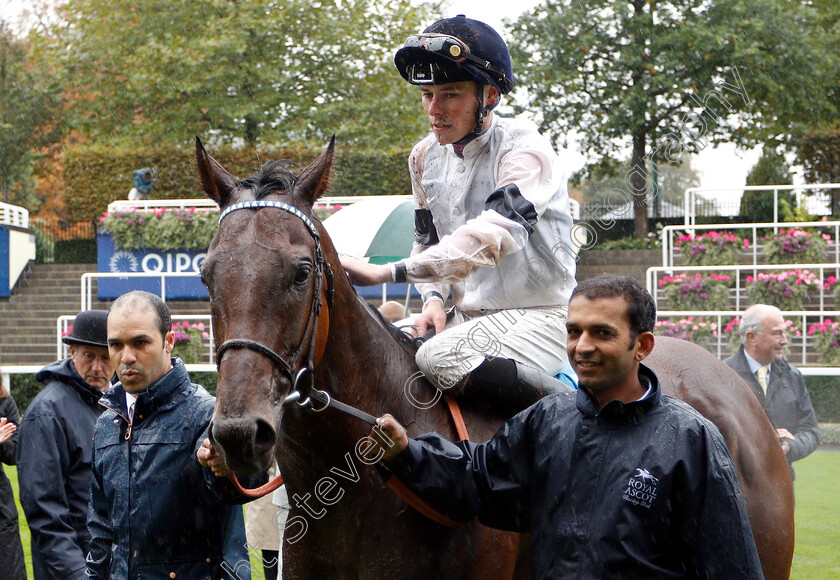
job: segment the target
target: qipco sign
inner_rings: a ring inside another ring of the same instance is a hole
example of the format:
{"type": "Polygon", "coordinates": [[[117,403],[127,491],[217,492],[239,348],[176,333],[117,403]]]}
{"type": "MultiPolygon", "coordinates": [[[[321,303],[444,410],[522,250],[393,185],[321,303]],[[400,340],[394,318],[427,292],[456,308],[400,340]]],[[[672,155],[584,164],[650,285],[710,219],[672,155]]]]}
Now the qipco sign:
{"type": "MultiPolygon", "coordinates": [[[[201,264],[206,256],[206,252],[201,251],[179,250],[166,251],[141,249],[135,250],[121,250],[116,248],[110,235],[100,233],[97,237],[97,263],[99,272],[118,273],[125,273],[125,276],[116,277],[98,278],[98,299],[103,300],[112,300],[131,290],[141,290],[160,295],[162,282],[160,277],[131,276],[135,273],[167,274],[182,273],[198,273],[201,264]]],[[[202,284],[197,276],[176,276],[170,275],[164,280],[166,300],[209,300],[206,288],[202,284]]]]}

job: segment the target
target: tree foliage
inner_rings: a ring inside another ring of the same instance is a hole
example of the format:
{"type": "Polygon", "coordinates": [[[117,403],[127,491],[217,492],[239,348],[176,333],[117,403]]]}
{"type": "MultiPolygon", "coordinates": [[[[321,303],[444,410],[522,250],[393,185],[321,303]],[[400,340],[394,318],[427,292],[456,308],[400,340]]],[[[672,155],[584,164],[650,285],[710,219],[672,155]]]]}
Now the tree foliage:
{"type": "Polygon", "coordinates": [[[428,19],[429,7],[415,6],[405,0],[99,0],[69,0],[62,8],[60,24],[38,33],[40,54],[59,65],[75,121],[83,135],[95,141],[131,143],[188,142],[197,134],[227,142],[321,144],[334,132],[343,144],[370,148],[399,146],[422,135],[425,129],[416,94],[399,76],[393,66],[393,51],[428,19]]]}
{"type": "Polygon", "coordinates": [[[630,145],[633,152],[627,174],[635,209],[637,235],[645,234],[646,172],[644,159],[655,156],[673,162],[712,143],[727,141],[746,146],[757,142],[792,143],[804,130],[832,116],[835,105],[819,85],[836,63],[836,56],[825,53],[821,35],[812,28],[817,14],[809,3],[782,0],[606,0],[548,0],[516,21],[512,35],[517,77],[527,89],[529,102],[542,113],[542,129],[552,132],[561,145],[571,132],[580,137],[583,151],[606,156],[630,145]]]}
{"type": "Polygon", "coordinates": [[[36,149],[56,138],[55,125],[57,87],[51,85],[50,76],[37,69],[29,57],[29,51],[26,42],[16,37],[5,22],[0,19],[0,192],[3,201],[22,205],[31,210],[36,209],[37,201],[33,194],[35,183],[32,170],[38,157],[36,149]]]}
{"type": "MultiPolygon", "coordinates": [[[[622,194],[626,187],[625,178],[625,171],[630,162],[627,158],[620,160],[606,157],[582,169],[569,179],[582,192],[584,204],[590,207],[603,207],[626,203],[627,199],[622,194]]],[[[699,186],[700,182],[699,176],[692,164],[692,156],[687,155],[678,164],[657,163],[658,193],[661,202],[682,209],[684,205],[684,194],[686,189],[699,186]]],[[[656,204],[653,198],[653,183],[652,178],[647,185],[647,195],[651,200],[648,215],[652,217],[678,217],[666,206],[660,205],[658,215],[656,204]]],[[[645,170],[653,176],[652,161],[648,160],[645,170]]],[[[705,201],[701,198],[700,203],[705,201]]]]}
{"type": "MultiPolygon", "coordinates": [[[[804,167],[806,180],[811,183],[840,183],[840,128],[829,128],[822,131],[814,131],[804,136],[799,151],[799,158],[804,167]]],[[[833,189],[827,191],[830,197],[830,205],[831,213],[834,218],[840,217],[840,191],[833,189]]]]}
{"type": "MultiPolygon", "coordinates": [[[[746,185],[750,186],[763,185],[788,185],[792,184],[791,168],[783,155],[772,149],[765,147],[760,158],[747,174],[746,185]]],[[[746,220],[752,222],[774,222],[774,200],[772,190],[745,190],[741,197],[739,214],[746,220]]],[[[787,204],[788,209],[795,207],[795,200],[792,192],[778,191],[779,205],[787,204]]],[[[781,213],[777,216],[781,219],[781,213]]]]}
{"type": "MultiPolygon", "coordinates": [[[[199,190],[195,177],[193,149],[170,143],[162,143],[146,147],[125,147],[98,143],[68,148],[64,155],[63,216],[71,221],[95,221],[105,212],[108,204],[116,199],[125,199],[131,186],[133,170],[144,165],[153,168],[157,176],[151,196],[155,199],[190,199],[204,196],[199,190]]],[[[405,164],[410,150],[406,149],[386,153],[351,150],[338,151],[333,167],[328,195],[342,196],[388,194],[410,194],[410,179],[405,164]]],[[[270,147],[253,148],[213,147],[210,153],[235,176],[241,179],[250,176],[267,160],[286,160],[294,174],[300,173],[323,150],[325,143],[320,148],[270,147]]]]}

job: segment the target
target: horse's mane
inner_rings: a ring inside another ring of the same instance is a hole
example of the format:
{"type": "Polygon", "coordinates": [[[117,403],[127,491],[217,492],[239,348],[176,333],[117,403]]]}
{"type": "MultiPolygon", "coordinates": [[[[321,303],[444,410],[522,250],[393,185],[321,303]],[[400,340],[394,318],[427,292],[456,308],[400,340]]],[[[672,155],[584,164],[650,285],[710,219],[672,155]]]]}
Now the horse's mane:
{"type": "Polygon", "coordinates": [[[276,160],[264,163],[257,174],[242,180],[239,185],[253,190],[255,199],[260,200],[272,193],[285,190],[291,193],[297,180],[290,168],[294,167],[294,163],[288,160],[276,160]]]}
{"type": "MultiPolygon", "coordinates": [[[[291,193],[297,180],[289,167],[294,167],[294,163],[288,160],[277,160],[264,163],[257,174],[241,181],[239,185],[253,190],[255,199],[259,200],[279,190],[285,190],[291,193]]],[[[417,352],[419,345],[416,340],[386,320],[379,311],[358,294],[352,284],[351,287],[356,296],[364,305],[368,311],[404,350],[413,356],[417,352]]],[[[314,219],[319,220],[313,215],[314,219]]]]}
{"type": "Polygon", "coordinates": [[[386,329],[391,336],[405,351],[414,356],[418,350],[419,346],[415,339],[408,335],[404,331],[387,321],[378,309],[368,302],[358,294],[353,287],[354,292],[359,300],[364,305],[371,316],[382,326],[386,329]]]}

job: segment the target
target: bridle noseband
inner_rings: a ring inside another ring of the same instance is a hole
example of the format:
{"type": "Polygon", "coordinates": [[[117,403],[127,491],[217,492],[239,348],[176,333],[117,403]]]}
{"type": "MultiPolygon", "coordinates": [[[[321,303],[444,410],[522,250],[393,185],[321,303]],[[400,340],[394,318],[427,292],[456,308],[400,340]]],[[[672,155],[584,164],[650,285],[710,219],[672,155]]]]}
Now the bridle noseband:
{"type": "MultiPolygon", "coordinates": [[[[300,219],[307,228],[315,243],[314,258],[315,266],[314,270],[313,297],[301,342],[289,360],[283,358],[266,345],[250,339],[238,338],[228,340],[218,347],[216,354],[217,368],[220,368],[223,356],[229,349],[248,349],[259,353],[269,359],[289,380],[293,388],[287,400],[298,400],[301,395],[294,396],[293,392],[298,392],[298,385],[307,374],[312,378],[315,365],[316,337],[316,329],[322,306],[322,291],[324,275],[327,281],[326,296],[328,315],[331,309],[334,292],[334,281],[332,269],[325,259],[321,248],[320,234],[312,220],[295,207],[279,201],[269,200],[255,200],[236,203],[224,209],[219,218],[219,223],[232,212],[245,209],[256,210],[264,208],[273,208],[280,209],[300,219]],[[306,365],[299,365],[309,335],[306,365]]],[[[304,400],[298,404],[309,402],[308,394],[311,388],[304,395],[304,400]]]]}
{"type": "MultiPolygon", "coordinates": [[[[327,279],[326,297],[329,317],[332,306],[334,291],[333,273],[322,252],[319,232],[311,220],[296,208],[278,201],[264,200],[241,202],[230,206],[221,213],[219,223],[232,212],[243,209],[258,209],[269,207],[280,209],[298,217],[307,227],[315,242],[315,276],[312,301],[308,318],[300,344],[288,362],[270,348],[257,341],[242,338],[226,340],[216,351],[217,368],[221,364],[224,353],[231,349],[248,349],[259,353],[273,362],[290,380],[292,388],[283,404],[295,401],[302,406],[311,405],[312,401],[322,404],[320,408],[311,407],[313,411],[318,412],[330,407],[373,425],[377,425],[377,419],[369,414],[332,398],[328,393],[314,388],[314,375],[317,321],[322,307],[321,292],[324,274],[327,279]],[[308,334],[310,339],[306,365],[298,366],[308,334]],[[311,382],[305,393],[300,390],[299,385],[308,374],[311,382]]],[[[428,517],[441,524],[454,526],[461,525],[438,513],[424,503],[392,476],[387,483],[398,495],[428,517]]],[[[233,472],[227,476],[239,492],[249,498],[259,498],[276,489],[284,483],[282,473],[258,489],[244,489],[233,472]]],[[[459,433],[462,439],[469,439],[460,413],[454,400],[447,397],[459,433]]]]}

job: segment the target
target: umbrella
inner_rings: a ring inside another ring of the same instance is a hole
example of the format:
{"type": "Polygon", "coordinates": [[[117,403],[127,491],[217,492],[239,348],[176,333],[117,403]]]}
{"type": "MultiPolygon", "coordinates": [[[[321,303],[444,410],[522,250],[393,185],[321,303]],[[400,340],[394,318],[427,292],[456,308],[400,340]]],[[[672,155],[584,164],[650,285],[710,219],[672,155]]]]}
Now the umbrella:
{"type": "Polygon", "coordinates": [[[381,264],[400,260],[409,256],[414,242],[414,202],[404,196],[371,196],[341,209],[324,220],[323,224],[339,253],[361,258],[367,257],[371,263],[381,264]]]}

